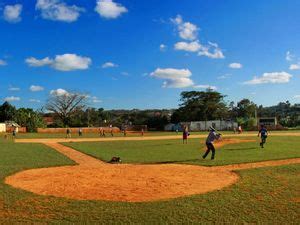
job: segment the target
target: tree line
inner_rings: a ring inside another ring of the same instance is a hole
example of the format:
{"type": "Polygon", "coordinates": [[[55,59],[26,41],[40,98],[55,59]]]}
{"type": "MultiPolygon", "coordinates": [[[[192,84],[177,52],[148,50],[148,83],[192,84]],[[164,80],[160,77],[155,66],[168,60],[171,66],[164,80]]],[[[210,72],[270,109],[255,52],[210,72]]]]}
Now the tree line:
{"type": "Polygon", "coordinates": [[[48,100],[45,106],[46,112],[38,111],[28,108],[21,108],[17,109],[8,102],[4,102],[0,107],[0,122],[12,120],[16,122],[20,125],[27,127],[28,132],[35,132],[37,127],[46,127],[43,117],[49,117],[53,119],[53,123],[47,126],[54,127],[81,127],[106,126],[111,124],[121,128],[125,125],[147,125],[150,130],[163,130],[164,126],[169,123],[212,120],[227,120],[234,121],[241,125],[248,130],[255,126],[256,117],[276,117],[281,125],[285,127],[300,127],[300,104],[292,104],[288,101],[279,103],[275,106],[265,107],[256,104],[248,99],[243,99],[237,102],[232,102],[226,103],[225,98],[226,96],[214,90],[209,89],[205,91],[186,91],[181,93],[180,98],[180,106],[176,109],[157,109],[141,110],[137,109],[127,110],[106,110],[99,108],[88,107],[87,96],[79,93],[68,93],[61,95],[51,95],[48,100]]]}

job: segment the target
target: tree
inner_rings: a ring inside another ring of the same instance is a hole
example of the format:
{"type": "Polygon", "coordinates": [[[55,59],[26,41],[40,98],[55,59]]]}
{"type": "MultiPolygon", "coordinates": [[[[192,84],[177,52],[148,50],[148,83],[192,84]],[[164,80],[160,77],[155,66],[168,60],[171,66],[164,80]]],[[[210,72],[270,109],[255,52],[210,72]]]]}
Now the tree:
{"type": "Polygon", "coordinates": [[[237,111],[238,117],[241,117],[245,119],[248,119],[255,116],[255,111],[257,107],[255,103],[254,103],[248,99],[243,99],[237,103],[237,111]]]}
{"type": "Polygon", "coordinates": [[[15,120],[20,126],[25,127],[26,127],[28,132],[34,132],[40,127],[45,127],[45,124],[40,113],[33,110],[34,109],[26,108],[20,108],[16,111],[15,120]]]}
{"type": "Polygon", "coordinates": [[[6,102],[3,103],[0,107],[0,122],[8,121],[10,120],[14,120],[14,119],[16,112],[16,108],[10,104],[10,103],[6,101],[6,102]]]}
{"type": "Polygon", "coordinates": [[[208,89],[205,91],[197,91],[181,92],[181,101],[182,103],[180,108],[174,112],[175,116],[172,117],[172,121],[178,121],[180,117],[180,121],[190,121],[209,120],[222,119],[227,118],[228,114],[228,110],[223,100],[225,96],[216,91],[213,91],[212,89],[208,89]]]}
{"type": "Polygon", "coordinates": [[[65,93],[52,93],[49,98],[48,100],[45,108],[49,111],[55,114],[60,119],[64,126],[70,126],[71,124],[71,120],[72,116],[76,113],[76,111],[82,110],[86,108],[86,103],[87,95],[86,95],[79,93],[63,92],[65,93]]]}

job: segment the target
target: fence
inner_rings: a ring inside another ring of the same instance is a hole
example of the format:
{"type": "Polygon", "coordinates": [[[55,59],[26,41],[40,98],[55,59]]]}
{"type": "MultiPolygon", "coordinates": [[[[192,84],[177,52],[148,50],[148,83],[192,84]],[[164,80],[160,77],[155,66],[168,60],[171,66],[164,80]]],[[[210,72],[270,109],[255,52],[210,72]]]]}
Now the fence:
{"type": "MultiPolygon", "coordinates": [[[[111,132],[111,128],[115,134],[116,133],[120,132],[120,129],[117,127],[111,127],[113,128],[107,127],[83,127],[81,128],[83,133],[99,133],[99,132],[101,128],[106,132],[111,132]]],[[[37,131],[37,133],[66,133],[67,128],[38,128],[37,131]]],[[[79,127],[75,128],[68,128],[70,129],[72,133],[77,133],[79,131],[79,127]]]]}

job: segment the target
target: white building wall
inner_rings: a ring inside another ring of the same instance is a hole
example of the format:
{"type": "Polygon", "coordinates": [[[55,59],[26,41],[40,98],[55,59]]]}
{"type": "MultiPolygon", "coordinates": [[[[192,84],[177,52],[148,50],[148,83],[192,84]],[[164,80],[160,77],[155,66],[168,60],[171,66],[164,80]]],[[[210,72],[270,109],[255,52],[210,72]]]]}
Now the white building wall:
{"type": "Polygon", "coordinates": [[[6,132],[6,124],[4,123],[0,123],[0,132],[6,132]]]}

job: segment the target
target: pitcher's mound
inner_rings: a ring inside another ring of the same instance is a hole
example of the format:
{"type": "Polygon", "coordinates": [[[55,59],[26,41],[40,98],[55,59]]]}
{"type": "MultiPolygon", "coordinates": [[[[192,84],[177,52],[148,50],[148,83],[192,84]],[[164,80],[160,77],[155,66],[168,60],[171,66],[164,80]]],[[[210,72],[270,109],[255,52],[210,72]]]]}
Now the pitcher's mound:
{"type": "Polygon", "coordinates": [[[238,176],[232,172],[224,170],[215,170],[211,168],[196,166],[170,164],[162,165],[108,165],[102,164],[101,166],[92,168],[81,166],[74,166],[51,168],[28,170],[7,178],[6,183],[28,191],[43,195],[50,195],[58,197],[63,197],[82,200],[103,200],[118,201],[137,202],[150,201],[174,198],[183,196],[203,193],[221,189],[237,181],[238,176]]]}
{"type": "MultiPolygon", "coordinates": [[[[208,192],[221,189],[232,184],[238,180],[238,176],[228,169],[221,169],[198,166],[173,164],[151,165],[141,165],[119,164],[115,165],[104,163],[94,158],[77,151],[69,147],[64,146],[58,143],[45,143],[46,144],[77,162],[80,165],[27,170],[16,174],[6,178],[5,182],[15,187],[20,188],[38,194],[84,200],[104,200],[117,201],[138,202],[160,200],[208,192]]],[[[216,143],[217,146],[232,143],[246,142],[250,140],[237,140],[231,139],[216,143]]],[[[199,159],[202,154],[199,153],[199,159]]]]}

